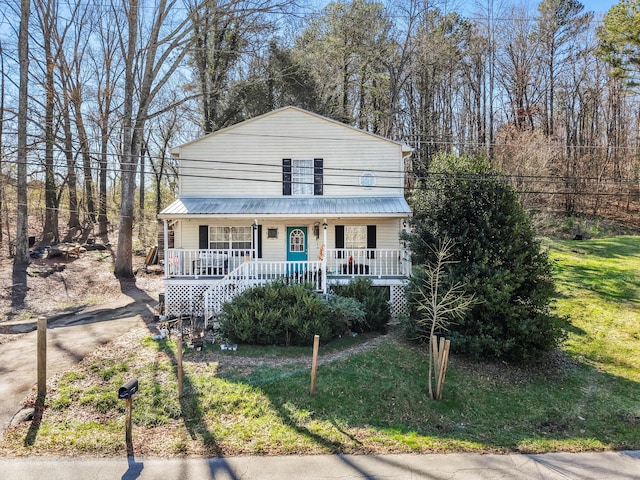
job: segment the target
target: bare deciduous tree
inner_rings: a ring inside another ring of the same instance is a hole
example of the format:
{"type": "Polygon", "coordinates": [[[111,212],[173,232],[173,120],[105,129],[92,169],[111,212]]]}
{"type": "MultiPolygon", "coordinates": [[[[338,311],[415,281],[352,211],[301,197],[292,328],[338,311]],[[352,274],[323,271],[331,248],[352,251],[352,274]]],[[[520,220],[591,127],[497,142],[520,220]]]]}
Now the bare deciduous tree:
{"type": "Polygon", "coordinates": [[[173,24],[170,21],[170,13],[177,4],[177,0],[159,0],[152,18],[141,22],[139,0],[131,0],[124,8],[126,20],[127,36],[120,35],[121,50],[124,58],[125,76],[123,96],[123,129],[122,156],[120,160],[121,180],[120,221],[114,273],[121,278],[132,278],[134,274],[132,261],[133,253],[133,230],[137,164],[140,154],[144,131],[152,103],[164,86],[182,63],[188,52],[193,40],[191,34],[193,26],[189,15],[173,24]],[[140,29],[140,24],[146,29],[143,33],[140,29]]]}
{"type": "Polygon", "coordinates": [[[450,324],[457,318],[462,318],[471,307],[477,302],[474,296],[466,293],[464,287],[461,283],[447,284],[446,279],[447,274],[446,269],[448,264],[453,262],[452,258],[454,242],[446,239],[441,241],[437,249],[432,249],[434,261],[424,266],[425,278],[423,285],[417,285],[416,297],[418,304],[417,309],[421,316],[417,323],[420,327],[421,334],[429,347],[428,387],[429,395],[432,399],[440,399],[442,394],[442,385],[444,378],[441,368],[446,368],[446,365],[434,368],[437,358],[433,340],[437,333],[441,333],[447,331],[450,324]],[[436,390],[433,389],[433,380],[436,380],[436,390]]]}
{"type": "Polygon", "coordinates": [[[14,263],[14,269],[25,269],[30,262],[28,246],[27,172],[27,164],[28,160],[27,141],[28,97],[29,73],[29,36],[28,32],[31,6],[29,0],[21,0],[21,12],[18,42],[18,51],[20,75],[19,82],[19,97],[17,127],[18,146],[17,157],[17,206],[16,245],[14,263]]]}

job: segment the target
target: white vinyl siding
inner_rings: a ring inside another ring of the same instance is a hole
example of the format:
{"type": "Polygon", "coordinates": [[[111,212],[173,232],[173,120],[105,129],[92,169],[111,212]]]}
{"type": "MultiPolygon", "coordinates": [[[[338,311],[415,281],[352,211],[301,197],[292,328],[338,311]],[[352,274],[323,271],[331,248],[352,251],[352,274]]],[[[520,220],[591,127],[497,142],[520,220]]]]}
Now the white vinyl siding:
{"type": "MultiPolygon", "coordinates": [[[[249,193],[255,196],[282,196],[282,159],[311,159],[310,176],[313,184],[313,158],[323,158],[323,196],[403,195],[403,170],[402,147],[398,144],[295,109],[285,109],[216,133],[180,147],[181,167],[180,196],[241,196],[249,193]],[[375,187],[360,187],[360,177],[365,171],[375,175],[375,187]]],[[[304,187],[310,189],[309,195],[313,195],[313,185],[304,187]]]]}
{"type": "MultiPolygon", "coordinates": [[[[329,220],[327,231],[327,249],[335,248],[334,242],[335,238],[334,229],[336,224],[345,225],[345,237],[348,226],[360,226],[364,232],[366,245],[366,225],[376,225],[376,231],[377,249],[399,249],[402,245],[398,235],[401,228],[401,219],[386,219],[364,218],[362,219],[353,219],[329,220]]],[[[293,226],[287,223],[257,218],[258,223],[263,225],[262,232],[262,251],[263,255],[260,260],[267,261],[280,261],[286,259],[287,237],[287,226],[293,226]],[[267,238],[267,228],[276,228],[278,232],[278,238],[267,238]]],[[[175,234],[175,248],[198,249],[198,233],[199,225],[217,226],[223,223],[225,229],[229,226],[243,227],[251,230],[250,224],[225,220],[215,221],[211,219],[205,221],[187,220],[180,222],[175,234]]],[[[323,243],[323,230],[321,225],[317,240],[313,232],[313,227],[317,218],[301,219],[295,222],[295,226],[307,226],[308,240],[309,261],[318,259],[320,248],[323,243]]]]}

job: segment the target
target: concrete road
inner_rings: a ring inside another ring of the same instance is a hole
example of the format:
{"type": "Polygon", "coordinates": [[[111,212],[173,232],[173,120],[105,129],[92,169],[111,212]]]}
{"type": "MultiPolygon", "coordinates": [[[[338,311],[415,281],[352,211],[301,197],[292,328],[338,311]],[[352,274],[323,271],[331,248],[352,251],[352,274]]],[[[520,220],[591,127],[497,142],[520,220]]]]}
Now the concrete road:
{"type": "Polygon", "coordinates": [[[344,456],[340,455],[265,457],[240,457],[205,459],[143,459],[125,458],[91,459],[83,458],[49,459],[45,458],[23,459],[0,459],[0,470],[2,478],[14,480],[54,480],[161,479],[165,480],[180,479],[198,480],[211,479],[231,480],[248,479],[254,480],[299,479],[313,480],[394,479],[464,480],[486,479],[491,480],[520,479],[525,480],[628,480],[640,478],[640,452],[605,452],[597,453],[526,455],[435,454],[423,455],[344,456]]]}

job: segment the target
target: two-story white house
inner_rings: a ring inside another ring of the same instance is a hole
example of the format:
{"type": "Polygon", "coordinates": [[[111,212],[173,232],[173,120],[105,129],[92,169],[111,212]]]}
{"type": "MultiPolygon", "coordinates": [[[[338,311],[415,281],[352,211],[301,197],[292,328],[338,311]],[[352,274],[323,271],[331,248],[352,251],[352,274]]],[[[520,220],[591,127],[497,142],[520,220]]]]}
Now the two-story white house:
{"type": "Polygon", "coordinates": [[[222,303],[250,286],[280,278],[294,282],[313,281],[318,291],[326,292],[334,282],[346,282],[357,276],[370,277],[374,285],[389,287],[392,311],[404,305],[403,285],[411,270],[410,255],[401,239],[401,232],[406,229],[411,211],[404,197],[405,161],[412,151],[407,146],[295,107],[285,107],[218,131],[173,149],[172,154],[179,159],[179,198],[158,215],[164,225],[165,305],[167,314],[195,313],[210,318],[219,312],[222,303]]]}

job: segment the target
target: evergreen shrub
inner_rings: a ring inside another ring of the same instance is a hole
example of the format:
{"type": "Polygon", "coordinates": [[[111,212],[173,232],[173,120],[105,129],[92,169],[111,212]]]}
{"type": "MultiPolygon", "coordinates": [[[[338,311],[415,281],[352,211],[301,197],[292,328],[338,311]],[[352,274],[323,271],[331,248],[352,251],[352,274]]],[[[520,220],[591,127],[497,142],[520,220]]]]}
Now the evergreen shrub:
{"type": "MultiPolygon", "coordinates": [[[[507,180],[491,169],[483,159],[442,155],[433,159],[426,179],[410,200],[413,211],[414,231],[408,237],[416,265],[424,265],[429,261],[430,247],[435,247],[440,240],[449,239],[456,243],[451,256],[457,261],[449,266],[448,278],[451,282],[464,284],[469,293],[473,293],[478,302],[463,319],[455,323],[447,335],[451,340],[452,349],[476,357],[488,357],[526,362],[555,347],[564,339],[565,320],[552,313],[550,306],[555,294],[550,262],[536,237],[530,220],[519,201],[517,193],[507,180]]],[[[415,309],[410,306],[411,314],[410,323],[417,318],[415,309]]]]}
{"type": "Polygon", "coordinates": [[[319,294],[315,292],[312,285],[298,284],[287,284],[281,280],[249,289],[223,305],[223,309],[219,319],[220,333],[223,337],[235,342],[256,345],[312,345],[314,335],[319,335],[323,342],[333,338],[345,331],[345,315],[332,315],[332,310],[319,294]]]}
{"type": "Polygon", "coordinates": [[[391,312],[389,302],[389,295],[388,288],[384,287],[374,287],[371,280],[366,277],[359,277],[344,285],[333,285],[332,289],[335,294],[341,296],[355,299],[361,303],[365,313],[365,320],[352,326],[352,330],[360,333],[368,331],[378,331],[382,333],[386,332],[387,326],[391,318],[391,312]]]}

